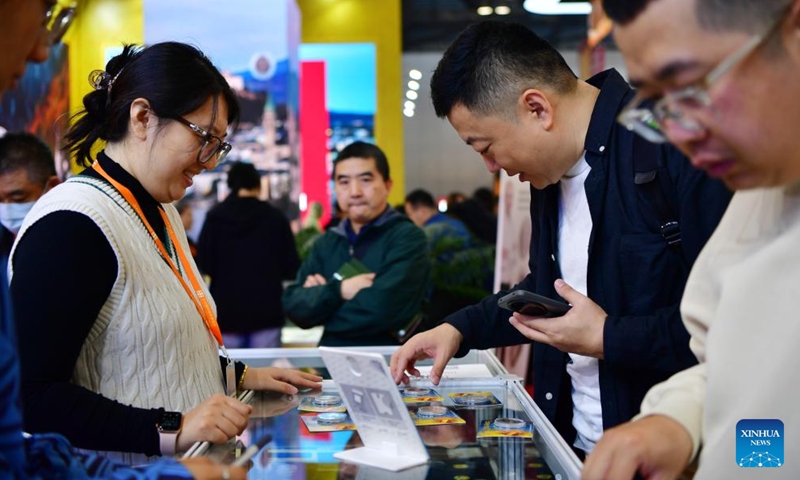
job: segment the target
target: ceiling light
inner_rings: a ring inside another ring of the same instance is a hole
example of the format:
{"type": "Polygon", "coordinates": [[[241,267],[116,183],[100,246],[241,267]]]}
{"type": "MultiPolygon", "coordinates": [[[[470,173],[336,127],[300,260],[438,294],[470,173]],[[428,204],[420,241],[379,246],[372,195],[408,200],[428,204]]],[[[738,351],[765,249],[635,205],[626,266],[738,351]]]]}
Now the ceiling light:
{"type": "Polygon", "coordinates": [[[422,74],[419,70],[415,69],[413,69],[409,71],[409,76],[410,78],[415,80],[419,80],[422,78],[422,74]]]}
{"type": "Polygon", "coordinates": [[[405,116],[410,118],[414,116],[414,110],[412,109],[404,109],[403,112],[405,116]]]}
{"type": "Polygon", "coordinates": [[[493,12],[493,8],[490,6],[481,6],[477,8],[477,11],[478,15],[484,16],[491,15],[493,12]]]}
{"type": "Polygon", "coordinates": [[[501,5],[494,8],[494,13],[497,15],[507,15],[511,13],[511,9],[509,6],[505,5],[501,5]]]}
{"type": "Polygon", "coordinates": [[[558,0],[525,0],[522,7],[529,12],[536,14],[547,15],[587,15],[592,12],[591,2],[561,2],[558,0]]]}
{"type": "Polygon", "coordinates": [[[416,100],[418,97],[418,95],[416,91],[410,90],[406,92],[406,98],[408,98],[410,100],[416,100]]]}
{"type": "Polygon", "coordinates": [[[404,108],[413,110],[415,108],[415,104],[414,102],[410,100],[406,100],[404,103],[404,108]]]}
{"type": "Polygon", "coordinates": [[[412,90],[417,90],[420,88],[420,84],[416,81],[414,80],[410,80],[408,83],[408,88],[412,90]]]}

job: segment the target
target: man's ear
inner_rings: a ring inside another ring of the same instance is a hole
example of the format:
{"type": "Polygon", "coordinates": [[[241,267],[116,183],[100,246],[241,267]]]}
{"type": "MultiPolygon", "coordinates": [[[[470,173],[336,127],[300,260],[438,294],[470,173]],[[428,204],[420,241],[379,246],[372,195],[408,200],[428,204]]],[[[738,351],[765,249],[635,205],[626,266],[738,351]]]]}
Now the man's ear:
{"type": "Polygon", "coordinates": [[[140,140],[147,140],[148,129],[154,125],[156,121],[156,119],[149,104],[149,101],[143,98],[137,98],[131,103],[130,110],[130,130],[133,135],[140,140]]]}
{"type": "Polygon", "coordinates": [[[543,91],[536,89],[527,89],[519,96],[519,107],[525,117],[533,117],[539,122],[543,129],[549,131],[553,126],[554,121],[553,110],[553,105],[543,91]]]}
{"type": "Polygon", "coordinates": [[[386,186],[387,192],[390,192],[393,184],[393,181],[390,179],[384,181],[386,186]]]}

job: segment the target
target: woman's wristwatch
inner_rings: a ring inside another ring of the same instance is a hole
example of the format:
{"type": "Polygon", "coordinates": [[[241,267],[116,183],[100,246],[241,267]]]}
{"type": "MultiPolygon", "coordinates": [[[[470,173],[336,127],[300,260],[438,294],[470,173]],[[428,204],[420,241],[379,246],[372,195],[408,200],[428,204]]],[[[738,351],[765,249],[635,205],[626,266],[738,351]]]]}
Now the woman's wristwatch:
{"type": "Polygon", "coordinates": [[[181,412],[177,412],[163,411],[156,423],[156,427],[158,431],[160,442],[160,451],[162,456],[171,456],[176,454],[177,437],[181,429],[182,421],[182,416],[181,412]]]}

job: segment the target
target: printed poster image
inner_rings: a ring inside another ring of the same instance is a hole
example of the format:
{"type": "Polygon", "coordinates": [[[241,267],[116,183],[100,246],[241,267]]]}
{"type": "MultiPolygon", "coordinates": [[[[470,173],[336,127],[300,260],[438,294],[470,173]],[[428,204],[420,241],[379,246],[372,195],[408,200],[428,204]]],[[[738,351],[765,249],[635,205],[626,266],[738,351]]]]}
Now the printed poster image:
{"type": "MultiPolygon", "coordinates": [[[[530,183],[520,182],[517,177],[509,177],[504,170],[500,170],[500,195],[498,213],[498,233],[497,237],[494,291],[507,290],[517,284],[530,272],[528,264],[531,236],[530,205],[530,183]]],[[[525,379],[527,374],[530,352],[530,344],[496,348],[496,355],[510,373],[525,379]]]]}

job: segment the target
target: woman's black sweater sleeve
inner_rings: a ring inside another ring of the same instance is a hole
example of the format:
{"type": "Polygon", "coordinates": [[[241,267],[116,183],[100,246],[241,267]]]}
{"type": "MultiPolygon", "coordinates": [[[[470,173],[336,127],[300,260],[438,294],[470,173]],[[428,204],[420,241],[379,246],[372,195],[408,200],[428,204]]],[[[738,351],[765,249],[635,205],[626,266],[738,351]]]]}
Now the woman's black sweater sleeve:
{"type": "Polygon", "coordinates": [[[22,237],[13,258],[14,275],[11,284],[12,297],[15,304],[21,361],[24,417],[24,428],[30,432],[55,432],[63,434],[77,447],[92,449],[128,451],[153,455],[159,454],[159,442],[155,424],[161,412],[157,409],[142,409],[124,405],[71,383],[74,367],[88,334],[111,291],[117,276],[117,258],[100,228],[88,217],[77,212],[59,211],[47,215],[35,223],[22,237]]]}

